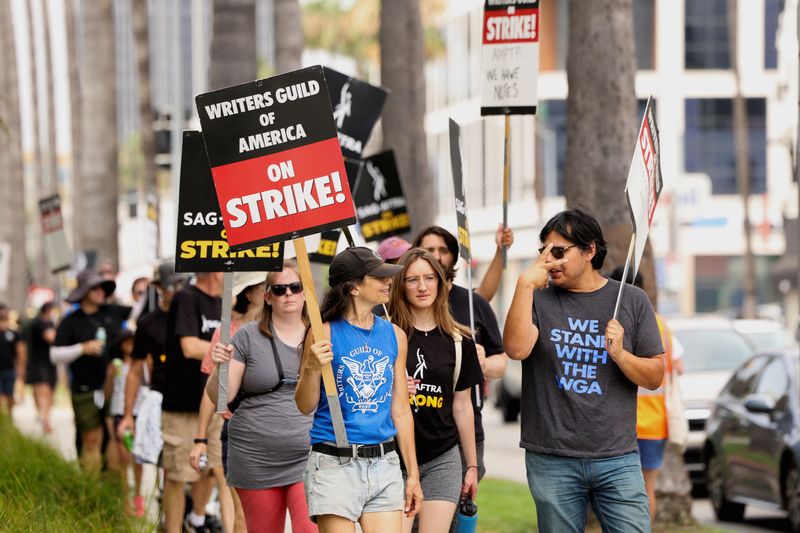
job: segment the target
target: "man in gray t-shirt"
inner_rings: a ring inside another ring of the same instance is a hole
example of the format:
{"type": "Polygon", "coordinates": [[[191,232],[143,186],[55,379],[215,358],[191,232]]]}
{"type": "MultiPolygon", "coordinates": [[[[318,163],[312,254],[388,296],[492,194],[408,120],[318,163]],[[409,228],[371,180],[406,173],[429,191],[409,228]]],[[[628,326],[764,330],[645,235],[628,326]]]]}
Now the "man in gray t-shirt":
{"type": "Polygon", "coordinates": [[[620,284],[599,274],[606,254],[606,244],[597,220],[582,210],[561,211],[546,224],[539,235],[543,245],[538,260],[520,276],[504,327],[504,344],[509,357],[523,361],[521,445],[526,451],[526,464],[529,487],[536,504],[539,529],[543,532],[579,532],[585,529],[587,504],[591,505],[605,531],[651,531],[648,504],[637,451],[636,430],[636,402],[638,386],[655,389],[663,382],[663,349],[654,312],[644,292],[631,285],[625,287],[617,320],[612,317],[620,284]]]}

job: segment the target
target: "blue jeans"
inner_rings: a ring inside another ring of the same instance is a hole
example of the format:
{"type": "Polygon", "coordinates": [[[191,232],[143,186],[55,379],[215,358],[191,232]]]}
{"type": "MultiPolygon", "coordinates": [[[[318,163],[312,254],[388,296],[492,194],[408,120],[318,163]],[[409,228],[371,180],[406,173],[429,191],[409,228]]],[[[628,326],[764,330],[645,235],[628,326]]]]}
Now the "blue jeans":
{"type": "Polygon", "coordinates": [[[539,454],[526,450],[526,467],[529,488],[536,505],[539,532],[544,533],[583,533],[587,518],[587,507],[590,503],[604,532],[627,533],[651,533],[651,528],[648,503],[638,452],[607,458],[577,458],[539,454]]]}

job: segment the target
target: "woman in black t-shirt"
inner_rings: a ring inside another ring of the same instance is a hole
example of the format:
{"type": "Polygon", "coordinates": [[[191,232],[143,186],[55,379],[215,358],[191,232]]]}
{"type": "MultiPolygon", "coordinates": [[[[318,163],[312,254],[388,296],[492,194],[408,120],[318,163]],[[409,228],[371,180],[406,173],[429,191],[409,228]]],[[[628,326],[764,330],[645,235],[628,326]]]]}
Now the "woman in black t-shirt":
{"type": "MultiPolygon", "coordinates": [[[[416,385],[416,391],[411,394],[410,401],[414,407],[415,437],[421,483],[425,500],[418,515],[419,533],[448,531],[461,494],[467,494],[474,498],[478,488],[477,463],[473,411],[470,395],[472,386],[480,383],[483,378],[474,343],[471,339],[469,329],[455,322],[449,311],[448,288],[444,271],[431,253],[415,247],[404,254],[398,263],[404,267],[393,285],[389,313],[392,319],[408,336],[407,372],[416,385]],[[463,480],[461,461],[458,446],[460,442],[468,465],[463,480]]],[[[412,520],[404,520],[404,531],[411,531],[412,520]]]]}

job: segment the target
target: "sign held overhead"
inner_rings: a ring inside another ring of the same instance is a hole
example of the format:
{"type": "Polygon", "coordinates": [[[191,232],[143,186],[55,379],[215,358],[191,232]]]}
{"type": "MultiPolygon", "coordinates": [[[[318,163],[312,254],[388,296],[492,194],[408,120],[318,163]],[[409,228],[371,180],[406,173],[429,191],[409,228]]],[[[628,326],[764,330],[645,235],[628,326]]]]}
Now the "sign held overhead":
{"type": "Polygon", "coordinates": [[[484,4],[482,63],[481,115],[516,114],[535,114],[538,101],[537,94],[537,81],[539,66],[539,0],[486,0],[484,4]]]}
{"type": "Polygon", "coordinates": [[[230,247],[235,250],[291,239],[354,223],[355,214],[322,69],[316,66],[196,96],[196,102],[222,217],[230,247]]]}

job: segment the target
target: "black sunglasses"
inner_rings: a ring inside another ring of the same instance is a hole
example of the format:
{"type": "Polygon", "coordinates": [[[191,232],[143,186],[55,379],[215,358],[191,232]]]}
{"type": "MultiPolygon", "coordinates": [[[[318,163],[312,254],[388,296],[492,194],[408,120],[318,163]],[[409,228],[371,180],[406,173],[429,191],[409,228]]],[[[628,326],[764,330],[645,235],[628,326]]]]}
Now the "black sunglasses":
{"type": "MultiPolygon", "coordinates": [[[[551,248],[550,253],[555,259],[562,259],[565,255],[568,249],[578,246],[575,244],[568,246],[564,247],[560,246],[555,246],[551,248]]],[[[545,250],[547,246],[539,248],[539,253],[542,254],[545,250]]]]}
{"type": "Polygon", "coordinates": [[[303,292],[303,286],[301,282],[295,282],[288,284],[275,284],[270,287],[270,291],[276,296],[283,296],[286,292],[288,288],[292,294],[298,294],[303,292]]]}

